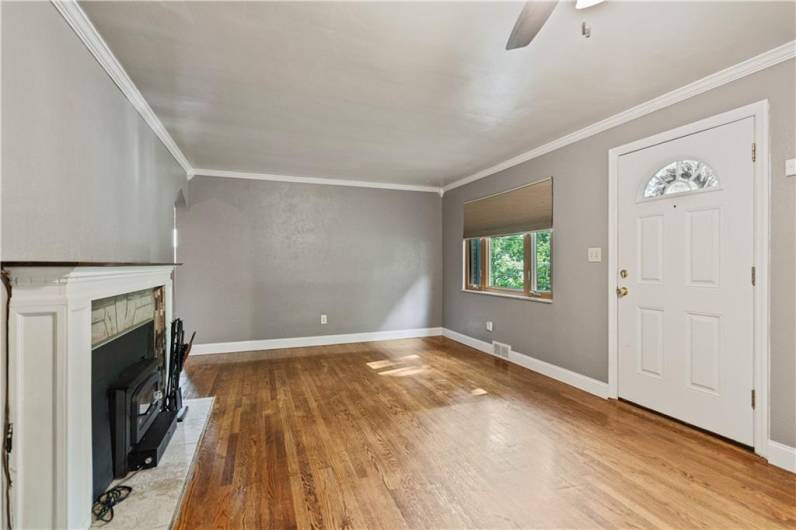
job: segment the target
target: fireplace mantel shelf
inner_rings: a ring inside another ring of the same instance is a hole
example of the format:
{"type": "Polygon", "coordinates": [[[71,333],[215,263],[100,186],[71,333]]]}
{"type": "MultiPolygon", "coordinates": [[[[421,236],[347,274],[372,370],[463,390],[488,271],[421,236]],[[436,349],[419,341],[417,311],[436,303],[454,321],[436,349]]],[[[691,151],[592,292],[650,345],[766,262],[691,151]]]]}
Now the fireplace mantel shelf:
{"type": "Polygon", "coordinates": [[[179,266],[183,263],[159,262],[123,262],[79,261],[2,261],[0,265],[3,268],[32,267],[48,267],[65,268],[88,267],[137,267],[160,266],[179,266]]]}

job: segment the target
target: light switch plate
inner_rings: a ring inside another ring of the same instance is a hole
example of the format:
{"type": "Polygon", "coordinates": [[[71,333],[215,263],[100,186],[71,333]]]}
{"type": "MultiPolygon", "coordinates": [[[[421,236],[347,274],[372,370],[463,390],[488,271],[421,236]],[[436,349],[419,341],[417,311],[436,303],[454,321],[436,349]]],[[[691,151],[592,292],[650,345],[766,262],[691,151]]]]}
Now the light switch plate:
{"type": "Polygon", "coordinates": [[[321,325],[326,325],[328,322],[327,315],[325,314],[321,314],[321,316],[320,321],[321,325]]]}
{"type": "Polygon", "coordinates": [[[588,249],[588,262],[601,262],[601,247],[592,247],[588,249]]]}
{"type": "Polygon", "coordinates": [[[791,177],[796,176],[796,159],[789,159],[791,160],[786,160],[786,176],[791,177]]]}
{"type": "Polygon", "coordinates": [[[493,322],[491,321],[487,321],[486,324],[486,330],[490,332],[494,331],[493,330],[493,322]]]}

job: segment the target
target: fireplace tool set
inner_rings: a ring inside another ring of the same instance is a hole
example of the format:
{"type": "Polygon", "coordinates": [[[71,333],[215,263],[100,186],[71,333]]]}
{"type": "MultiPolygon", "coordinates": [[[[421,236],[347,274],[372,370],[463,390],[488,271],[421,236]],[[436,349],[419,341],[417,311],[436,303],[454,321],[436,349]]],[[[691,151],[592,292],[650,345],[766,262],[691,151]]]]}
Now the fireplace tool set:
{"type": "MultiPolygon", "coordinates": [[[[192,347],[195,331],[187,344],[184,340],[185,335],[181,318],[172,321],[168,376],[164,388],[162,384],[162,369],[158,368],[158,360],[151,358],[145,358],[128,367],[111,386],[108,394],[111,413],[113,474],[116,479],[127,477],[129,472],[157,466],[174,434],[178,422],[182,421],[188,409],[183,403],[180,380],[183,367],[192,347]]],[[[129,486],[122,485],[124,481],[98,496],[93,508],[93,513],[96,520],[107,522],[113,519],[113,507],[127,498],[132,490],[129,486]]],[[[128,338],[135,336],[129,333],[128,338]]]]}
{"type": "Polygon", "coordinates": [[[182,319],[177,318],[172,322],[171,331],[171,345],[169,361],[169,375],[166,386],[165,409],[177,412],[177,420],[182,421],[189,408],[183,405],[182,392],[179,382],[184,364],[191,350],[193,341],[197,332],[193,332],[187,344],[184,340],[185,336],[182,319]]]}
{"type": "Polygon", "coordinates": [[[137,445],[133,448],[128,457],[129,463],[128,469],[156,467],[164,452],[176,428],[176,424],[184,419],[188,406],[183,406],[182,394],[179,381],[184,364],[191,349],[195,332],[187,345],[184,341],[184,333],[182,320],[178,318],[173,321],[171,327],[171,339],[168,375],[163,393],[156,394],[155,399],[160,409],[156,420],[152,421],[152,426],[137,445]]]}

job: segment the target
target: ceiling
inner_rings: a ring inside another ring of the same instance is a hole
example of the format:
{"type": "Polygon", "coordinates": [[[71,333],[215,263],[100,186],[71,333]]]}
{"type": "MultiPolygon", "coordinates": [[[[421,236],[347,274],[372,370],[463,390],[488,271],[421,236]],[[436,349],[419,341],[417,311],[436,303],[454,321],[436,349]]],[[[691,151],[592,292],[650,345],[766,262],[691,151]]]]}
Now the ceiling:
{"type": "Polygon", "coordinates": [[[504,47],[522,3],[244,2],[80,2],[85,11],[194,168],[436,186],[447,184],[688,83],[796,38],[796,2],[608,2],[580,12],[568,2],[561,3],[529,47],[507,52],[504,47]],[[591,24],[591,39],[580,36],[582,21],[591,24]]]}

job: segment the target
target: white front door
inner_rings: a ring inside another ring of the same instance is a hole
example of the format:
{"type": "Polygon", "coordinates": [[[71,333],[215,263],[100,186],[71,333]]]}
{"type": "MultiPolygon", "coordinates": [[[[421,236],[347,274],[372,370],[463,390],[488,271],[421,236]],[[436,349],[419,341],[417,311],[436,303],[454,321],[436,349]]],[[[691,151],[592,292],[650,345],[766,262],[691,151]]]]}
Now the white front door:
{"type": "Polygon", "coordinates": [[[751,397],[753,385],[753,302],[752,268],[754,261],[754,171],[752,153],[754,138],[754,118],[750,117],[619,156],[617,164],[617,285],[628,290],[618,294],[618,396],[750,446],[754,443],[754,419],[751,397]]]}

